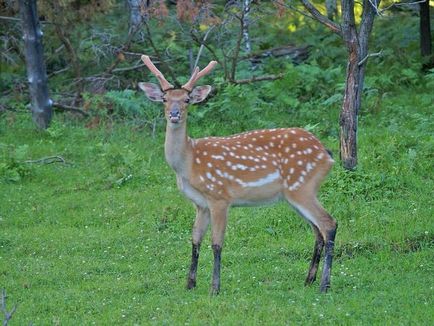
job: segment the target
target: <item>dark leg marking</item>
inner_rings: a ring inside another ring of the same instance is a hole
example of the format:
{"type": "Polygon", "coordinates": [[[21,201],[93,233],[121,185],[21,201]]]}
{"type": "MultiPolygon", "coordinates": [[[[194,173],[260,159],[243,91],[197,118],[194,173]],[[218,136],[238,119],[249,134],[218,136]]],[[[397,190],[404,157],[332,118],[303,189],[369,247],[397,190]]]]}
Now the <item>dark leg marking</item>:
{"type": "Polygon", "coordinates": [[[327,291],[330,287],[330,277],[332,265],[334,245],[334,242],[336,233],[337,225],[336,225],[335,229],[328,231],[326,236],[325,253],[324,265],[323,272],[321,280],[320,291],[323,292],[327,292],[327,291]]]}
{"type": "Polygon", "coordinates": [[[194,244],[193,242],[192,247],[192,257],[190,269],[187,281],[187,289],[193,289],[196,285],[196,278],[198,262],[200,246],[200,244],[194,244]]]}
{"type": "Polygon", "coordinates": [[[217,245],[212,245],[212,247],[214,255],[214,265],[213,270],[212,283],[211,294],[214,295],[218,294],[220,290],[220,278],[221,258],[221,253],[222,249],[221,246],[217,245]]]}
{"type": "Polygon", "coordinates": [[[315,225],[312,225],[316,238],[311,262],[307,277],[306,276],[305,284],[306,286],[311,284],[316,280],[316,276],[319,264],[321,258],[321,254],[324,246],[324,240],[321,234],[318,229],[315,225]]]}

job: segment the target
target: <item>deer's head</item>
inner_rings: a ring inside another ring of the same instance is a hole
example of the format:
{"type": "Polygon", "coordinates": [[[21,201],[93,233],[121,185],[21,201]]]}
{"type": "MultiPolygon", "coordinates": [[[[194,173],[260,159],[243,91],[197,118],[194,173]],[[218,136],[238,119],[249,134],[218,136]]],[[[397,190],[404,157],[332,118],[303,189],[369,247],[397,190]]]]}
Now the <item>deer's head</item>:
{"type": "Polygon", "coordinates": [[[197,80],[209,73],[213,69],[217,62],[212,60],[205,69],[201,70],[197,67],[196,67],[189,81],[180,88],[177,89],[167,81],[161,72],[157,69],[148,56],[144,55],[143,54],[142,59],[145,64],[156,77],[159,81],[160,85],[154,84],[155,83],[142,82],[137,85],[144,91],[148,99],[152,101],[164,103],[165,111],[165,115],[169,126],[176,126],[176,125],[186,121],[187,113],[187,107],[189,104],[193,104],[201,102],[206,99],[211,90],[211,86],[208,85],[193,87],[197,80]]]}

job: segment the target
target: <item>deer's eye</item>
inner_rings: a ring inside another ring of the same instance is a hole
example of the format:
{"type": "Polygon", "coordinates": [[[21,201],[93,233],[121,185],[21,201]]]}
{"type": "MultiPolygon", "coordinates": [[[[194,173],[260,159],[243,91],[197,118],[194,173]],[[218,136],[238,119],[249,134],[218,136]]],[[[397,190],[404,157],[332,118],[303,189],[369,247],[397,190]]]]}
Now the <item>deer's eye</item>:
{"type": "Polygon", "coordinates": [[[190,98],[186,98],[185,101],[185,103],[189,103],[190,102],[190,98]]]}
{"type": "Polygon", "coordinates": [[[165,103],[167,102],[166,98],[163,97],[162,102],[165,103]]]}

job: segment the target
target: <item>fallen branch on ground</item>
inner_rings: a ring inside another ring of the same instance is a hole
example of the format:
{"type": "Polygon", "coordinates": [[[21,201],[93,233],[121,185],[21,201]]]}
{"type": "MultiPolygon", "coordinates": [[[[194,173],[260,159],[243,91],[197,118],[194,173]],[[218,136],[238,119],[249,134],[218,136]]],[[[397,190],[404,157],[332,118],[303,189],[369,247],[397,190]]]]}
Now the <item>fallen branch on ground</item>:
{"type": "Polygon", "coordinates": [[[84,116],[89,116],[89,114],[81,109],[73,106],[66,105],[56,102],[54,102],[53,105],[54,108],[57,108],[64,111],[68,111],[82,114],[84,116]]]}
{"type": "Polygon", "coordinates": [[[35,160],[27,160],[22,163],[39,164],[46,164],[59,163],[68,164],[64,158],[60,156],[47,156],[49,157],[45,157],[35,160]]]}

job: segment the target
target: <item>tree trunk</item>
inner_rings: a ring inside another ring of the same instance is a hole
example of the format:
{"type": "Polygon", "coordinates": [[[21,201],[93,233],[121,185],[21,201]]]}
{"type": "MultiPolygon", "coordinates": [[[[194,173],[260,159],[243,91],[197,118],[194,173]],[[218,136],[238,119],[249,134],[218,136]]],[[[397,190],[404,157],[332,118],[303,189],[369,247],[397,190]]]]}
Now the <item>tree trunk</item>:
{"type": "Polygon", "coordinates": [[[130,11],[129,35],[136,33],[136,32],[141,26],[143,22],[146,18],[141,12],[141,7],[142,5],[146,7],[148,7],[149,3],[149,0],[127,0],[129,9],[130,11]]]}
{"type": "Polygon", "coordinates": [[[243,29],[243,34],[245,51],[248,55],[251,51],[251,44],[249,32],[249,27],[250,21],[249,17],[251,4],[251,0],[243,0],[243,5],[244,17],[242,29],[243,29]]]}
{"type": "Polygon", "coordinates": [[[359,32],[357,32],[354,15],[354,0],[342,0],[342,35],[348,50],[348,59],[344,98],[340,116],[340,157],[344,168],[351,170],[355,169],[357,165],[357,137],[358,115],[361,105],[361,101],[363,92],[365,69],[367,61],[369,37],[371,33],[376,12],[380,0],[364,0],[362,17],[359,32]]]}
{"type": "Polygon", "coordinates": [[[342,107],[341,109],[339,122],[340,128],[340,156],[343,167],[347,169],[352,170],[357,166],[357,116],[359,100],[360,96],[358,95],[359,89],[359,53],[358,38],[354,15],[354,0],[342,0],[342,35],[348,51],[348,59],[346,75],[345,89],[342,107]]]}
{"type": "Polygon", "coordinates": [[[52,116],[52,101],[49,97],[46,70],[43,55],[42,32],[40,28],[39,20],[37,14],[36,0],[19,0],[20,14],[22,23],[25,52],[27,71],[31,101],[31,108],[33,120],[38,127],[44,129],[48,127],[52,116]]]}
{"type": "Polygon", "coordinates": [[[424,2],[419,4],[420,10],[420,49],[424,67],[424,69],[430,69],[434,65],[434,61],[431,57],[432,51],[431,41],[430,18],[430,14],[429,1],[427,0],[424,2]]]}

